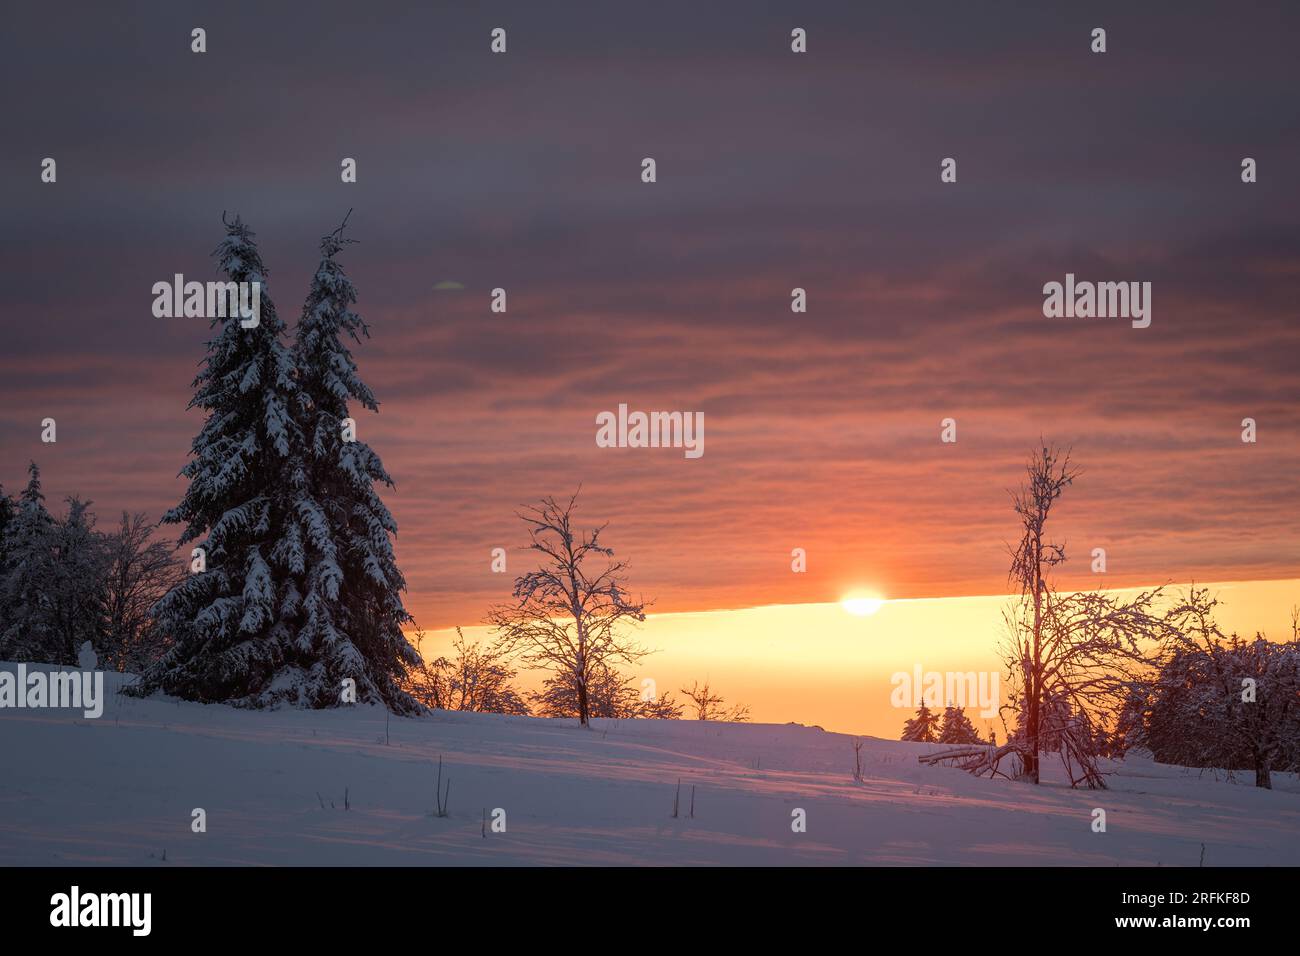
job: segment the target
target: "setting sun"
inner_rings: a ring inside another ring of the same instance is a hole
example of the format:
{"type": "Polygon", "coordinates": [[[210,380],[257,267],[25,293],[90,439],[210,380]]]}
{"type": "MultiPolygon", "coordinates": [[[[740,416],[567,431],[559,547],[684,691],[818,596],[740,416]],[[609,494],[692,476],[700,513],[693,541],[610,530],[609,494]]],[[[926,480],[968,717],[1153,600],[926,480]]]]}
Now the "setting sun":
{"type": "Polygon", "coordinates": [[[847,612],[856,616],[864,617],[873,615],[878,612],[885,602],[883,598],[873,595],[851,595],[841,600],[841,605],[847,612]]]}

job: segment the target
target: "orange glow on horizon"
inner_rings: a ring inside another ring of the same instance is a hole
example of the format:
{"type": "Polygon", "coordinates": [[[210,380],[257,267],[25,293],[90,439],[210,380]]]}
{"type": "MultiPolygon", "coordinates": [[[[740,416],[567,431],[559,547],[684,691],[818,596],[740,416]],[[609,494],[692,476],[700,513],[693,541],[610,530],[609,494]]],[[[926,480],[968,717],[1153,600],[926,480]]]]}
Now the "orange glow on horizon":
{"type": "MultiPolygon", "coordinates": [[[[681,698],[680,689],[704,678],[730,703],[747,704],[754,722],[815,724],[827,730],[897,739],[904,719],[912,714],[891,704],[891,676],[922,671],[1004,671],[999,652],[1003,634],[1002,612],[1010,599],[1006,594],[968,597],[884,600],[868,617],[847,613],[844,603],[784,604],[725,610],[653,614],[632,633],[640,644],[655,651],[635,665],[621,668],[638,683],[651,678],[658,693],[681,698]]],[[[1225,632],[1253,635],[1257,630],[1276,640],[1290,636],[1289,608],[1300,603],[1300,579],[1233,582],[1205,585],[1220,598],[1217,621],[1225,632]]],[[[435,656],[448,652],[455,630],[428,631],[423,653],[435,656]]],[[[992,730],[1003,740],[1002,722],[967,712],[981,732],[992,730]]],[[[521,672],[518,684],[529,691],[540,689],[543,673],[521,672]]],[[[490,627],[474,626],[462,628],[471,641],[491,640],[490,627]]],[[[845,600],[867,598],[867,593],[851,592],[845,600]]],[[[1169,593],[1176,593],[1183,585],[1171,585],[1169,593]]]]}

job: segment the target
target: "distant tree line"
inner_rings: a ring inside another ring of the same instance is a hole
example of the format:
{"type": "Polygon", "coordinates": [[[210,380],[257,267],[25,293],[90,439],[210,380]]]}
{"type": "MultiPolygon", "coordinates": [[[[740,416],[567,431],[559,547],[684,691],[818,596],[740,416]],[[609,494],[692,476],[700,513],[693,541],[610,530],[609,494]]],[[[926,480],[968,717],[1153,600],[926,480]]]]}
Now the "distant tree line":
{"type": "Polygon", "coordinates": [[[941,716],[929,709],[925,703],[921,703],[914,717],[906,720],[901,738],[905,741],[953,744],[977,744],[992,743],[992,734],[987,741],[983,739],[962,708],[948,705],[941,716]]]}

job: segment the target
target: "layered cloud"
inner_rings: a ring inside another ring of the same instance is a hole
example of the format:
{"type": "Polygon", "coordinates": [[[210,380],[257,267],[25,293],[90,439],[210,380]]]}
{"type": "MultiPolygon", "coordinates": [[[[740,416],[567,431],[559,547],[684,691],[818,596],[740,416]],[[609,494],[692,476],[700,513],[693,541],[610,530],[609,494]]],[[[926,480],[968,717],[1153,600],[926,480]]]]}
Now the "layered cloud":
{"type": "Polygon", "coordinates": [[[315,262],[315,242],[354,207],[345,261],[374,336],[356,355],[383,408],[359,424],[399,483],[390,495],[415,612],[433,626],[475,622],[508,585],[489,571],[489,549],[523,544],[518,505],[582,486],[581,511],[633,565],[633,581],[662,611],[826,601],[859,584],[910,597],[994,593],[1005,581],[1003,542],[1017,531],[1006,493],[1039,436],[1071,446],[1085,473],[1060,510],[1075,578],[1087,581],[1090,549],[1107,548],[1111,583],[1295,576],[1300,418],[1297,191],[1300,146],[1291,105],[1294,15],[1277,10],[1231,21],[1207,6],[1069,15],[956,6],[879,15],[853,5],[672,7],[615,13],[595,3],[567,14],[507,5],[488,14],[421,11],[374,18],[326,3],[311,18],[176,6],[164,14],[17,14],[24,43],[4,69],[43,78],[22,84],[0,173],[13,195],[0,243],[4,351],[0,359],[0,480],[12,490],[28,457],[42,462],[51,498],[77,491],[99,508],[160,511],[180,497],[178,472],[200,420],[184,409],[207,329],[197,320],[153,318],[149,287],[177,272],[209,278],[223,210],[241,213],[259,234],[279,315],[294,322],[315,262]],[[1041,286],[1070,272],[1088,279],[1151,281],[1154,321],[1141,331],[1118,319],[1045,320],[1041,286]],[[705,412],[707,453],[595,447],[595,415],[618,406],[705,412]],[[1111,53],[1089,54],[1087,32],[1099,23],[1109,29],[1111,53]],[[509,54],[487,53],[488,29],[509,29],[509,54]],[[809,54],[789,54],[789,28],[809,29],[809,54]],[[209,28],[209,53],[188,52],[193,25],[209,28]],[[58,184],[38,182],[41,157],[58,158],[58,184]],[[1240,183],[1241,157],[1259,160],[1260,182],[1240,183]],[[39,421],[58,419],[58,445],[40,444],[39,421]],[[342,157],[358,159],[359,183],[339,183],[342,157]],[[957,158],[958,183],[939,183],[939,161],[957,158]],[[808,574],[790,573],[793,547],[808,550],[808,574]],[[639,182],[644,156],[658,160],[658,183],[639,182]],[[807,289],[808,313],[790,312],[791,288],[807,289]],[[494,287],[508,290],[506,314],[487,309],[494,287]],[[958,442],[939,443],[945,417],[957,419],[958,442]],[[1258,443],[1239,441],[1244,417],[1257,420],[1258,443]]]}

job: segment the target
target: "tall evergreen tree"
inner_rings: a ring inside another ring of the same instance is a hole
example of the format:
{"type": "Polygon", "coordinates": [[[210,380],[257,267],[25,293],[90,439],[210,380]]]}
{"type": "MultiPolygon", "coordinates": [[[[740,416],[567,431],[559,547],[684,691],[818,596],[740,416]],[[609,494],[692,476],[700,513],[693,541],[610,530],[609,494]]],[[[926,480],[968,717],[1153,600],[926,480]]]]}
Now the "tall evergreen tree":
{"type": "Polygon", "coordinates": [[[6,530],[6,560],[0,571],[0,604],[4,609],[4,627],[0,634],[0,659],[31,661],[43,659],[43,650],[53,644],[54,636],[48,616],[48,595],[46,590],[53,575],[55,521],[45,507],[39,469],[35,462],[31,462],[28,469],[29,479],[19,498],[16,511],[6,530]]]}
{"type": "Polygon", "coordinates": [[[408,668],[421,660],[400,629],[410,619],[400,596],[406,584],[395,562],[392,540],[398,526],[376,490],[376,483],[394,486],[378,455],[355,435],[355,422],[349,422],[349,402],[377,413],[377,399],[360,377],[346,339],[359,343],[370,334],[365,322],[350,308],[357,300],[355,287],[335,258],[346,243],[342,227],[321,239],[321,258],[296,331],[294,354],[301,400],[298,409],[306,445],[308,484],[326,528],[309,550],[299,642],[319,661],[310,678],[310,695],[319,698],[336,693],[342,678],[355,679],[358,700],[382,702],[397,712],[413,712],[419,705],[399,686],[408,668]]]}
{"type": "Polygon", "coordinates": [[[227,317],[210,319],[217,335],[207,343],[207,357],[193,384],[196,390],[189,407],[203,409],[208,415],[191,448],[192,458],[180,472],[190,483],[180,503],[164,515],[164,522],[184,524],[179,544],[197,543],[205,565],[168,592],[154,609],[159,624],[174,642],[166,654],[145,671],[132,693],[144,695],[158,690],[188,699],[262,707],[283,702],[322,704],[320,699],[303,700],[303,676],[311,670],[310,649],[297,642],[296,624],[304,603],[300,583],[306,571],[306,552],[313,534],[325,546],[324,526],[308,493],[300,453],[302,441],[293,412],[299,400],[291,352],[281,339],[285,328],[266,289],[267,274],[251,230],[236,216],[215,254],[229,282],[261,284],[258,323],[245,329],[236,308],[226,308],[227,317]]]}

